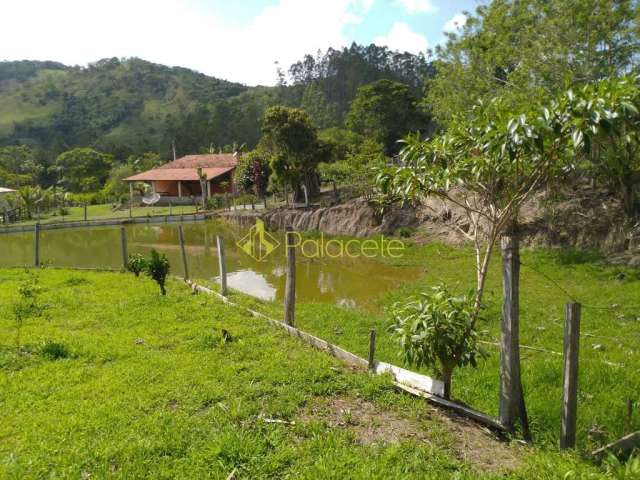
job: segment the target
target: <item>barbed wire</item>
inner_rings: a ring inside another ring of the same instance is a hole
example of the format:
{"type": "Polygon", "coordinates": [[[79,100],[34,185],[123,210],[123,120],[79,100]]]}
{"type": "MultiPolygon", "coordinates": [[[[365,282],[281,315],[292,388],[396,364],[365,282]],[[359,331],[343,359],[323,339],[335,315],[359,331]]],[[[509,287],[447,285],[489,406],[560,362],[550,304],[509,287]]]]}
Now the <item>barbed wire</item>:
{"type": "Polygon", "coordinates": [[[625,310],[638,311],[640,314],[640,305],[623,306],[618,304],[610,305],[591,305],[578,299],[575,295],[570,292],[551,277],[530,264],[520,261],[520,265],[528,268],[554,285],[557,289],[563,293],[571,300],[576,303],[580,303],[583,308],[597,310],[618,311],[625,310]]]}
{"type": "MultiPolygon", "coordinates": [[[[616,305],[592,305],[582,301],[564,287],[557,281],[531,264],[520,261],[520,265],[529,268],[535,273],[544,278],[554,286],[570,300],[576,303],[580,303],[582,308],[596,310],[619,311],[630,311],[640,313],[640,305],[632,305],[628,306],[616,305]]],[[[440,250],[437,250],[437,255],[441,258],[449,260],[456,260],[464,258],[476,258],[475,252],[461,253],[454,255],[443,254],[440,250]]]]}

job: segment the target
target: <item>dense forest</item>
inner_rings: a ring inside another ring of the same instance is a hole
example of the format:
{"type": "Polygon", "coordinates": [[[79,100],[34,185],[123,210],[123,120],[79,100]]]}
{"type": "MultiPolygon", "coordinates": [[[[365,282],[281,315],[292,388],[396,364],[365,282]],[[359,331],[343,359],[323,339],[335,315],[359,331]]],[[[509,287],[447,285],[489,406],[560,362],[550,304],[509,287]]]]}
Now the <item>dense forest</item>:
{"type": "Polygon", "coordinates": [[[158,65],[139,59],[102,59],[84,68],[66,66],[58,63],[29,61],[0,62],[0,145],[25,145],[45,150],[51,157],[74,147],[90,147],[118,158],[154,151],[168,158],[174,141],[179,154],[224,147],[236,143],[254,147],[259,140],[261,116],[267,106],[282,105],[305,108],[319,128],[340,127],[359,87],[381,79],[394,80],[407,85],[416,96],[421,96],[425,78],[432,70],[424,57],[392,52],[385,48],[372,45],[366,47],[355,44],[341,50],[330,49],[322,55],[308,56],[291,67],[287,75],[282,74],[277,87],[248,87],[207,76],[188,69],[158,65]]]}

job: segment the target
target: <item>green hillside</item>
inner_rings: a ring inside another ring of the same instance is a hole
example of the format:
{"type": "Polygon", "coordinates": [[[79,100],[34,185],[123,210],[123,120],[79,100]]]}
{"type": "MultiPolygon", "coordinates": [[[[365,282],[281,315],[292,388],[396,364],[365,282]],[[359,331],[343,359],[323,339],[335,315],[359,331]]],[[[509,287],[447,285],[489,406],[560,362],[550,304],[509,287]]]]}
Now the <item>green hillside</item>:
{"type": "Polygon", "coordinates": [[[123,149],[135,151],[157,146],[171,133],[166,130],[172,119],[192,112],[199,105],[221,100],[237,95],[246,90],[245,86],[210,77],[187,69],[160,65],[133,58],[124,60],[114,59],[101,60],[85,68],[65,66],[50,62],[0,62],[0,141],[4,144],[22,143],[57,151],[73,146],[92,145],[115,153],[123,149]]]}
{"type": "Polygon", "coordinates": [[[29,145],[53,157],[62,151],[76,147],[92,147],[120,158],[153,150],[168,158],[173,141],[179,153],[191,152],[238,143],[253,146],[259,140],[261,116],[268,106],[279,104],[306,108],[321,128],[341,125],[358,87],[382,78],[398,80],[419,91],[430,68],[423,57],[397,53],[376,45],[360,46],[355,44],[342,50],[331,50],[316,57],[309,56],[292,66],[287,76],[276,87],[249,87],[208,76],[185,68],[164,66],[136,58],[122,59],[102,59],[86,67],[68,66],[59,63],[30,61],[0,62],[0,147],[10,145],[29,145]]]}

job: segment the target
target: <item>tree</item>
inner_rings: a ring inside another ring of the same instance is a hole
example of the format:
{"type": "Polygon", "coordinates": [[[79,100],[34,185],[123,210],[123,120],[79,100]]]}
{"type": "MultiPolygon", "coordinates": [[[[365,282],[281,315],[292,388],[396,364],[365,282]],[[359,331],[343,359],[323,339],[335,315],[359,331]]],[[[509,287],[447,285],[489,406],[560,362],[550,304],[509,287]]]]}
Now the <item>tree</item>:
{"type": "Polygon", "coordinates": [[[256,149],[240,157],[239,163],[236,172],[237,182],[243,191],[247,193],[252,193],[257,197],[261,198],[265,196],[267,192],[268,182],[270,173],[269,158],[267,154],[262,150],[256,149]]]}
{"type": "Polygon", "coordinates": [[[397,303],[392,308],[394,323],[388,328],[401,347],[401,353],[406,363],[415,367],[428,366],[436,369],[443,379],[444,385],[444,398],[450,399],[452,374],[455,368],[470,365],[476,368],[478,357],[485,354],[478,345],[476,329],[470,326],[473,321],[473,296],[452,296],[442,284],[432,288],[432,293],[423,293],[420,299],[403,304],[397,303]]]}
{"type": "Polygon", "coordinates": [[[20,187],[26,185],[35,185],[43,171],[43,166],[39,163],[34,151],[28,147],[24,146],[8,146],[0,149],[0,182],[3,186],[14,187],[20,187]]]}
{"type": "Polygon", "coordinates": [[[128,157],[126,163],[132,167],[135,172],[140,172],[152,169],[157,167],[165,163],[159,154],[155,152],[146,152],[140,155],[133,155],[128,157]]]}
{"type": "Polygon", "coordinates": [[[411,92],[407,85],[389,80],[380,80],[359,88],[346,118],[346,126],[353,131],[383,144],[387,153],[397,152],[396,140],[414,130],[427,131],[429,124],[428,119],[417,107],[417,99],[411,92]]]}
{"type": "MultiPolygon", "coordinates": [[[[428,141],[423,141],[416,135],[406,138],[407,145],[403,150],[403,166],[383,170],[378,177],[379,186],[390,200],[418,200],[426,195],[438,197],[463,211],[467,221],[467,228],[456,227],[473,242],[476,251],[477,289],[475,297],[475,313],[470,324],[469,331],[475,326],[481,303],[489,262],[497,239],[503,235],[517,253],[518,246],[517,222],[520,206],[535,192],[548,183],[561,178],[591,151],[592,147],[610,138],[617,138],[619,132],[639,131],[640,90],[633,80],[624,78],[603,81],[585,87],[577,92],[567,91],[538,114],[530,112],[515,115],[505,107],[499,99],[478,106],[470,113],[451,123],[447,133],[428,141]]],[[[517,352],[502,352],[512,354],[517,368],[510,386],[511,409],[520,410],[521,387],[519,373],[519,358],[517,352]]],[[[511,413],[503,415],[501,407],[501,417],[508,428],[513,427],[511,413]]],[[[505,271],[505,286],[515,280],[505,271]]],[[[511,319],[517,327],[517,310],[511,319]]]]}
{"type": "Polygon", "coordinates": [[[38,202],[43,198],[43,191],[38,187],[26,186],[18,189],[18,195],[20,202],[25,208],[27,212],[27,216],[30,220],[38,202]]]}
{"type": "Polygon", "coordinates": [[[340,121],[355,97],[357,90],[362,86],[383,79],[393,80],[408,85],[413,93],[417,95],[422,93],[425,79],[433,74],[433,69],[422,54],[416,55],[391,50],[385,46],[369,45],[359,45],[355,43],[339,50],[330,48],[324,52],[318,52],[316,56],[306,54],[302,60],[291,65],[289,72],[290,83],[292,84],[291,93],[296,93],[296,87],[315,84],[330,107],[335,110],[340,121]]]}
{"type": "Polygon", "coordinates": [[[323,92],[316,82],[311,82],[304,90],[300,104],[300,108],[307,112],[310,116],[315,126],[319,128],[327,128],[337,124],[339,115],[337,105],[328,103],[323,92]]]}
{"type": "Polygon", "coordinates": [[[344,159],[332,162],[320,163],[319,168],[322,182],[330,182],[333,186],[335,200],[339,202],[338,185],[347,187],[358,196],[364,196],[368,201],[373,193],[377,170],[385,166],[386,162],[383,145],[371,139],[366,139],[346,153],[344,159]]]}
{"type": "Polygon", "coordinates": [[[467,21],[460,33],[449,33],[446,45],[436,47],[435,77],[427,82],[428,90],[425,105],[432,113],[438,124],[446,126],[460,112],[468,112],[479,99],[486,101],[500,95],[508,108],[513,109],[524,103],[538,105],[571,87],[579,89],[582,84],[626,73],[634,68],[639,50],[638,23],[640,4],[634,0],[553,0],[495,0],[478,8],[475,14],[467,14],[467,21]]]}
{"type": "Polygon", "coordinates": [[[77,148],[65,152],[59,155],[54,164],[59,176],[59,183],[67,190],[71,192],[78,193],[94,192],[103,186],[108,176],[113,160],[111,156],[106,154],[101,153],[90,148],[77,148]]]}
{"type": "Polygon", "coordinates": [[[129,195],[129,187],[127,183],[123,181],[123,179],[134,175],[137,171],[134,165],[128,163],[124,164],[116,164],[111,169],[107,180],[103,189],[104,194],[108,198],[118,201],[129,195]]]}
{"type": "Polygon", "coordinates": [[[319,191],[317,169],[318,164],[326,153],[324,146],[318,139],[316,129],[312,124],[308,114],[302,110],[279,106],[267,108],[263,120],[261,145],[271,156],[271,170],[283,185],[288,185],[294,190],[294,201],[299,201],[304,198],[301,187],[305,186],[310,196],[316,195],[319,191]]]}
{"type": "Polygon", "coordinates": [[[206,210],[208,193],[207,186],[208,179],[206,174],[200,166],[197,170],[197,173],[199,180],[201,191],[201,207],[206,210]]]}

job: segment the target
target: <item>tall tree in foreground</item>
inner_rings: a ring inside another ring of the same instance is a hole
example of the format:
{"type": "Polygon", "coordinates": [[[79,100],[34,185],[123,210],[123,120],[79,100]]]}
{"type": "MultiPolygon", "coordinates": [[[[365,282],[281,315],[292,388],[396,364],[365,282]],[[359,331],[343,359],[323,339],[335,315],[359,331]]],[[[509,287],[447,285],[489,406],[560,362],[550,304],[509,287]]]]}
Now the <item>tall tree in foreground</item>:
{"type": "Polygon", "coordinates": [[[474,14],[468,14],[465,26],[458,32],[449,34],[446,44],[437,47],[436,75],[429,83],[426,102],[439,125],[448,125],[460,112],[467,111],[480,99],[487,101],[498,94],[510,109],[522,104],[539,104],[569,88],[579,88],[582,84],[628,73],[637,69],[637,62],[640,45],[639,33],[640,3],[634,0],[494,0],[488,4],[480,6],[474,14]]]}
{"type": "MultiPolygon", "coordinates": [[[[537,190],[560,178],[590,152],[593,146],[612,138],[633,143],[631,132],[637,132],[639,127],[640,90],[633,79],[605,80],[585,87],[577,92],[569,91],[540,112],[514,115],[498,99],[475,107],[473,111],[452,123],[447,134],[423,142],[418,136],[410,136],[402,154],[404,166],[381,171],[377,181],[387,200],[415,201],[428,196],[439,197],[450,206],[459,208],[466,217],[468,227],[457,227],[474,245],[476,253],[477,285],[474,316],[468,330],[473,331],[481,304],[490,259],[498,239],[502,236],[505,258],[504,293],[513,297],[506,299],[503,311],[503,335],[511,329],[518,332],[518,232],[517,228],[519,209],[537,190]],[[505,263],[512,256],[516,267],[510,271],[505,263]]],[[[513,370],[501,373],[503,378],[510,378],[509,391],[502,394],[510,399],[504,407],[501,402],[501,418],[508,429],[513,427],[515,411],[524,414],[519,373],[519,354],[516,347],[515,352],[503,352],[503,359],[508,353],[513,370]]]]}

